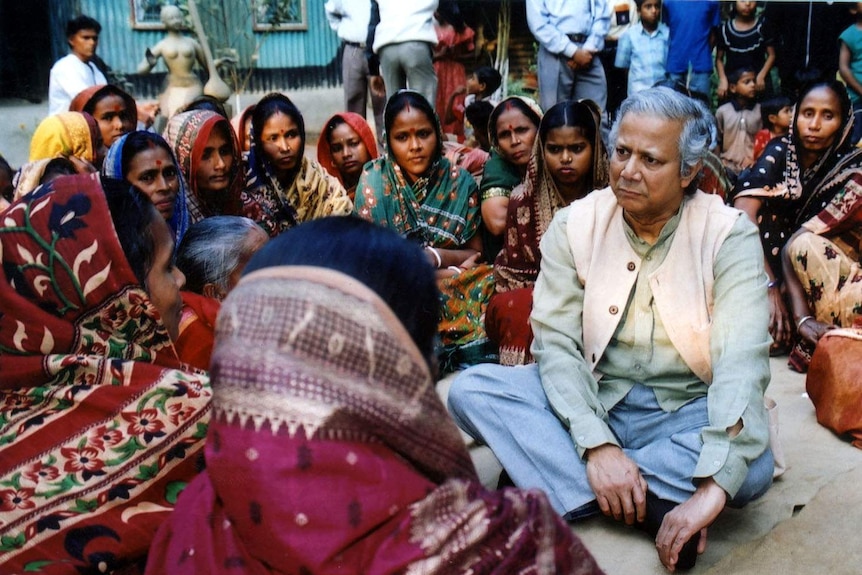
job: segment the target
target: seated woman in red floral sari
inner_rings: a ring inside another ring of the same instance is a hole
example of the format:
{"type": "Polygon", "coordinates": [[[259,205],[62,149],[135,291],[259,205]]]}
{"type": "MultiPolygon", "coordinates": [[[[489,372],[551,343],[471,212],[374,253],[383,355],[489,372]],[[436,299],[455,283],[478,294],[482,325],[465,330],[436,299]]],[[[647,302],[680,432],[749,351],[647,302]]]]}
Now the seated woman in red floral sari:
{"type": "Polygon", "coordinates": [[[240,574],[293,573],[336,574],[447,573],[601,573],[592,557],[540,492],[509,489],[491,493],[480,485],[463,441],[435,391],[434,341],[437,319],[435,274],[419,247],[394,232],[354,218],[327,218],[306,223],[277,237],[252,258],[239,284],[223,303],[213,358],[214,412],[206,447],[207,469],[184,490],[172,520],[161,529],[150,551],[147,574],[233,573],[240,574]]]}
{"type": "Polygon", "coordinates": [[[209,411],[210,391],[207,378],[183,371],[171,344],[178,330],[182,276],[172,265],[173,243],[168,225],[144,195],[124,184],[91,174],[61,177],[17,201],[4,213],[0,235],[0,257],[4,274],[0,277],[0,516],[0,573],[17,573],[36,570],[40,573],[103,572],[140,567],[154,533],[173,508],[178,491],[198,472],[209,411]]]}

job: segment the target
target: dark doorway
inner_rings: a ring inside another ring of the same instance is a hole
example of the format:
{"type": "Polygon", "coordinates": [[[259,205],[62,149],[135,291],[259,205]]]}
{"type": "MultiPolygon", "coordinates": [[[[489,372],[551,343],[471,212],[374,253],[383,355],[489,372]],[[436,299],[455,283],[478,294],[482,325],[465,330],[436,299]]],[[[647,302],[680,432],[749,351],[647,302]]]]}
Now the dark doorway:
{"type": "Polygon", "coordinates": [[[0,0],[0,47],[0,97],[9,98],[22,98],[35,102],[43,100],[47,95],[50,69],[53,63],[51,44],[53,33],[49,10],[49,0],[0,0]]]}

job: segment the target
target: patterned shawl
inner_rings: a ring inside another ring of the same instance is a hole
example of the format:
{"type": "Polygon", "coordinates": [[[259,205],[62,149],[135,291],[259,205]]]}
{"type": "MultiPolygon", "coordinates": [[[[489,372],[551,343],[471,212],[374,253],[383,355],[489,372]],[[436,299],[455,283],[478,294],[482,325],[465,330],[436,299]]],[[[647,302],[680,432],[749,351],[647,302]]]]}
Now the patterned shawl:
{"type": "Polygon", "coordinates": [[[38,126],[31,140],[29,161],[32,162],[40,159],[73,156],[91,163],[96,163],[97,145],[101,140],[101,133],[97,123],[91,115],[80,112],[64,112],[45,118],[38,126]]]}
{"type": "MultiPolygon", "coordinates": [[[[324,123],[324,127],[328,125],[334,118],[339,117],[358,134],[367,149],[372,160],[378,157],[378,152],[377,145],[374,134],[367,122],[361,115],[351,112],[342,112],[332,116],[324,123]]],[[[318,139],[317,150],[317,159],[321,166],[330,174],[334,176],[344,185],[344,182],[338,170],[334,165],[327,134],[322,133],[318,139]]]]}
{"type": "Polygon", "coordinates": [[[844,118],[840,134],[832,146],[808,169],[802,170],[798,160],[799,141],[795,134],[797,110],[788,135],[770,142],[754,166],[740,174],[730,202],[739,197],[757,197],[763,200],[759,216],[759,226],[766,259],[776,277],[782,277],[781,250],[788,239],[801,225],[821,212],[850,181],[862,178],[862,149],[849,147],[849,138],[852,128],[852,113],[844,118]]]}
{"type": "Polygon", "coordinates": [[[210,391],[207,378],[181,371],[167,332],[154,306],[131,270],[111,224],[111,218],[97,174],[61,177],[17,202],[4,214],[0,235],[0,258],[4,274],[0,278],[0,538],[0,573],[35,571],[42,573],[97,572],[99,562],[109,571],[144,558],[154,533],[174,505],[179,488],[195,475],[209,413],[210,391]]]}
{"type": "Polygon", "coordinates": [[[255,108],[255,104],[253,104],[248,106],[239,113],[234,116],[230,121],[238,142],[239,148],[241,152],[246,149],[246,146],[251,144],[243,127],[247,120],[250,122],[251,116],[255,108]]]}
{"type": "MultiPolygon", "coordinates": [[[[174,235],[175,243],[179,244],[190,225],[187,204],[187,185],[181,169],[178,167],[178,175],[179,187],[172,216],[168,223],[174,235]]],[[[128,181],[122,170],[122,163],[123,149],[129,134],[125,134],[117,139],[109,149],[102,167],[102,176],[128,181]]],[[[171,152],[172,161],[178,166],[176,159],[171,152]]]]}
{"type": "Polygon", "coordinates": [[[205,110],[198,110],[176,114],[170,118],[163,136],[173,150],[181,171],[188,185],[190,193],[186,196],[190,225],[208,217],[218,215],[242,215],[242,205],[240,194],[242,183],[241,156],[239,152],[239,145],[232,127],[224,117],[214,112],[205,110]],[[198,193],[195,174],[212,130],[221,122],[226,128],[233,147],[234,164],[230,178],[230,184],[220,204],[209,202],[198,193]]]}
{"type": "Polygon", "coordinates": [[[44,158],[36,161],[29,162],[23,165],[15,175],[13,179],[13,183],[15,190],[13,200],[17,200],[36,189],[40,184],[46,168],[54,158],[44,158]]]}
{"type": "Polygon", "coordinates": [[[159,533],[150,553],[147,573],[306,573],[325,574],[440,573],[599,573],[594,561],[540,492],[509,489],[491,494],[479,485],[462,439],[438,397],[426,361],[392,311],[371,290],[348,275],[320,268],[295,266],[261,269],[244,278],[222,304],[213,359],[214,414],[206,445],[207,470],[185,490],[176,512],[159,533]]]}
{"type": "Polygon", "coordinates": [[[89,87],[77,94],[70,103],[69,111],[73,111],[84,112],[91,100],[97,97],[109,94],[113,94],[122,98],[126,106],[126,113],[133,128],[137,122],[137,105],[135,99],[129,94],[117,86],[110,84],[105,85],[97,85],[89,87]]]}
{"type": "MultiPolygon", "coordinates": [[[[852,111],[845,116],[834,143],[817,160],[812,166],[803,170],[799,163],[799,150],[800,143],[796,134],[796,126],[798,115],[798,106],[795,110],[789,133],[783,137],[772,140],[767,146],[755,165],[742,173],[733,192],[731,200],[740,197],[758,197],[782,200],[797,207],[811,197],[834,194],[835,186],[832,181],[836,174],[836,167],[843,166],[838,172],[843,171],[847,167],[848,156],[854,157],[859,155],[859,151],[851,148],[850,137],[853,125],[852,111]]],[[[855,159],[850,164],[858,164],[859,160],[855,159]]]]}
{"type": "Polygon", "coordinates": [[[333,215],[350,215],[353,210],[353,204],[339,180],[332,176],[315,161],[307,159],[304,155],[305,136],[302,137],[302,148],[299,158],[299,167],[289,188],[284,190],[263,150],[257,146],[253,128],[245,178],[246,186],[241,195],[243,206],[243,215],[255,221],[272,237],[305,221],[333,215]]]}
{"type": "Polygon", "coordinates": [[[412,183],[408,182],[400,166],[395,161],[386,136],[385,139],[385,155],[366,164],[358,182],[355,200],[355,211],[361,217],[394,230],[403,235],[431,246],[443,248],[457,248],[462,246],[477,232],[480,222],[478,190],[474,180],[467,171],[450,163],[443,155],[443,135],[439,119],[434,115],[433,119],[438,141],[436,156],[427,174],[412,183]]]}
{"type": "MultiPolygon", "coordinates": [[[[539,244],[555,213],[568,203],[560,194],[545,162],[542,139],[536,137],[525,181],[512,191],[508,204],[504,246],[494,262],[495,288],[498,293],[533,286],[538,275],[541,258],[539,244]]],[[[593,102],[579,102],[582,112],[591,116],[595,125],[595,138],[591,143],[594,151],[592,166],[586,189],[590,191],[606,187],[608,183],[608,156],[600,135],[600,112],[593,102]]]]}

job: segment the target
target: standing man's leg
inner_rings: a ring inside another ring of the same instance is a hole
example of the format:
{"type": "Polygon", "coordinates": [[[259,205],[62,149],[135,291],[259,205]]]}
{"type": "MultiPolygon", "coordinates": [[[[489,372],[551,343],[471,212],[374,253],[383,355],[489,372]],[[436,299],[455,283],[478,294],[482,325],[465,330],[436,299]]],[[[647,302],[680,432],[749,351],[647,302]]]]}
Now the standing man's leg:
{"type": "MultiPolygon", "coordinates": [[[[373,113],[378,146],[379,151],[383,152],[383,142],[384,120],[383,116],[385,108],[386,98],[387,98],[386,94],[376,94],[371,91],[371,100],[373,113]]],[[[366,60],[365,74],[368,74],[368,65],[366,60]]]]}
{"type": "Polygon", "coordinates": [[[586,477],[585,463],[579,457],[569,433],[551,410],[541,383],[536,365],[509,367],[491,364],[482,364],[467,369],[454,380],[448,396],[448,408],[459,427],[476,439],[490,447],[516,485],[523,488],[539,488],[546,492],[554,509],[562,515],[584,508],[596,499],[586,477]]]}
{"type": "Polygon", "coordinates": [[[402,60],[407,78],[407,85],[410,89],[421,93],[433,107],[436,101],[438,80],[433,64],[431,43],[414,41],[404,43],[402,60]]]}
{"type": "Polygon", "coordinates": [[[343,47],[342,71],[345,99],[345,110],[351,112],[359,114],[364,118],[366,117],[368,86],[367,74],[368,66],[363,49],[357,45],[345,43],[343,47]]]}
{"type": "Polygon", "coordinates": [[[590,99],[596,102],[604,113],[607,109],[607,83],[605,73],[600,58],[596,55],[588,68],[578,71],[575,77],[575,83],[573,95],[574,99],[590,99]]]}
{"type": "Polygon", "coordinates": [[[394,95],[397,91],[406,87],[406,76],[402,67],[401,52],[402,44],[391,44],[382,47],[379,52],[380,64],[380,70],[386,87],[386,91],[388,96],[394,95]]]}
{"type": "Polygon", "coordinates": [[[560,100],[560,94],[565,94],[561,99],[568,99],[571,90],[573,79],[571,72],[561,58],[540,46],[538,54],[537,66],[539,89],[539,102],[542,109],[546,111],[560,100]]]}

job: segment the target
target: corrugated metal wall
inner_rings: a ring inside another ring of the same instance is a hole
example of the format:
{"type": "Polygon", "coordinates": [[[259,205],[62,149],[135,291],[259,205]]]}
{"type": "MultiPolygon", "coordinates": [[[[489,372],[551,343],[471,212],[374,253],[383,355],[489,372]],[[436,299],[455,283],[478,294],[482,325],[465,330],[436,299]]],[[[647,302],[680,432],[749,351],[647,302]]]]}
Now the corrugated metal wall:
{"type": "MultiPolygon", "coordinates": [[[[340,80],[337,58],[339,44],[337,37],[327,24],[324,11],[325,0],[307,0],[307,30],[299,30],[264,32],[253,32],[251,14],[252,0],[198,0],[199,11],[205,27],[212,36],[210,45],[214,52],[220,46],[229,46],[235,49],[246,66],[257,42],[261,44],[260,54],[253,74],[244,92],[260,92],[339,84],[340,80]]],[[[124,74],[138,96],[152,97],[160,91],[166,69],[161,61],[151,75],[139,76],[135,72],[148,47],[158,42],[163,35],[163,31],[131,29],[131,0],[80,0],[81,11],[97,19],[103,27],[100,39],[99,54],[113,69],[124,74]]]]}

